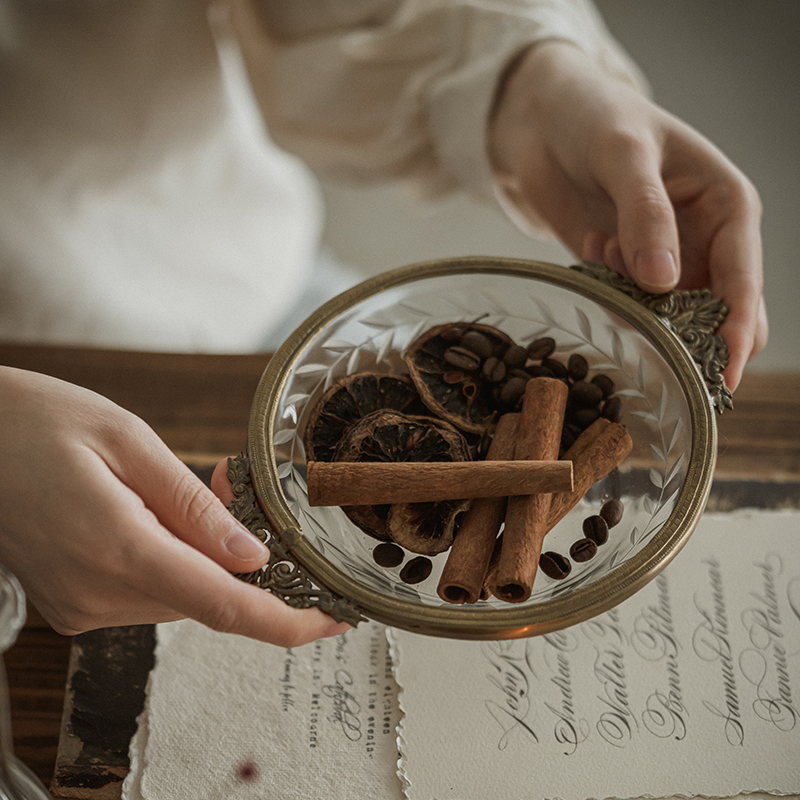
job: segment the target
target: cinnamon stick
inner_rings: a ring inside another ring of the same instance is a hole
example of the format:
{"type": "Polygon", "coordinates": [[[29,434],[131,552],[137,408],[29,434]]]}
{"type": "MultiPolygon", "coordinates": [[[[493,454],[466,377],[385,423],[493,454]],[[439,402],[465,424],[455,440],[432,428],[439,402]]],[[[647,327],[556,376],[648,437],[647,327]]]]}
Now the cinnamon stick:
{"type": "MultiPolygon", "coordinates": [[[[507,496],[476,499],[462,518],[458,531],[447,557],[437,589],[438,595],[448,603],[474,603],[481,599],[483,586],[489,563],[506,510],[507,496]]],[[[516,413],[507,413],[499,418],[486,458],[487,461],[503,461],[513,459],[520,415],[516,413]]]]}
{"type": "Polygon", "coordinates": [[[308,499],[311,506],[326,506],[371,505],[498,497],[539,492],[569,491],[573,486],[570,461],[546,460],[519,462],[515,460],[464,462],[309,462],[307,466],[308,499]]]}
{"type": "Polygon", "coordinates": [[[632,439],[623,425],[600,418],[581,434],[563,456],[564,460],[571,460],[573,464],[574,486],[571,492],[553,494],[547,520],[547,531],[551,530],[584,496],[593,484],[607,475],[622,462],[632,449],[632,439]]]}
{"type": "MultiPolygon", "coordinates": [[[[551,498],[551,504],[546,527],[548,533],[585,495],[594,483],[603,478],[622,462],[632,448],[632,441],[626,429],[620,424],[611,422],[604,418],[599,418],[578,437],[562,458],[572,460],[575,485],[572,492],[554,494],[551,498]]],[[[497,581],[497,573],[499,562],[499,555],[502,551],[504,534],[501,533],[496,542],[494,551],[491,556],[481,596],[483,598],[493,594],[497,581]]]]}
{"type": "MultiPolygon", "coordinates": [[[[548,493],[509,497],[506,512],[502,547],[492,594],[509,602],[522,602],[530,596],[547,527],[552,495],[548,493]]],[[[519,460],[544,460],[557,459],[568,392],[566,384],[559,380],[548,378],[534,378],[527,383],[524,397],[515,456],[519,460]]]]}

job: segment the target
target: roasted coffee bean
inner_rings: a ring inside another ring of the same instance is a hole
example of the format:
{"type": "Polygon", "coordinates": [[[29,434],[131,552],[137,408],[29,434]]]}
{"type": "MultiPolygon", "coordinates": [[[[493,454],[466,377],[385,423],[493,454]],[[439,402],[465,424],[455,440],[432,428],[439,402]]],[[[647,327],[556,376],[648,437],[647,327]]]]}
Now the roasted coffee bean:
{"type": "Polygon", "coordinates": [[[569,388],[568,401],[572,406],[583,408],[597,407],[602,399],[602,392],[600,388],[594,384],[584,381],[578,381],[569,388]]]}
{"type": "Polygon", "coordinates": [[[403,582],[410,584],[414,584],[419,583],[427,578],[431,574],[432,568],[432,564],[431,560],[423,556],[418,556],[406,562],[400,573],[400,577],[403,582]]]}
{"type": "Polygon", "coordinates": [[[600,415],[599,408],[595,407],[593,408],[580,408],[573,411],[570,416],[571,420],[579,427],[583,430],[587,429],[600,415]]]}
{"type": "Polygon", "coordinates": [[[523,379],[527,383],[531,376],[527,370],[518,368],[508,369],[508,378],[517,377],[523,379]]]}
{"type": "Polygon", "coordinates": [[[601,416],[613,422],[619,422],[621,418],[622,408],[622,404],[620,398],[617,396],[613,396],[604,401],[601,411],[601,416]]]}
{"type": "Polygon", "coordinates": [[[372,552],[374,561],[380,566],[390,568],[398,566],[404,559],[404,551],[400,546],[392,542],[383,542],[375,547],[372,552]]]}
{"type": "Polygon", "coordinates": [[[548,369],[540,364],[530,364],[524,369],[530,377],[552,377],[548,369]]]}
{"type": "Polygon", "coordinates": [[[544,358],[541,363],[550,373],[553,378],[559,379],[564,381],[568,380],[568,374],[566,366],[559,360],[551,358],[544,358]]]}
{"type": "Polygon", "coordinates": [[[555,349],[555,340],[550,337],[543,337],[535,340],[528,345],[527,352],[528,358],[535,360],[541,360],[550,356],[555,349]]]}
{"type": "Polygon", "coordinates": [[[474,370],[480,367],[481,363],[480,357],[473,351],[464,347],[458,346],[454,346],[447,349],[444,353],[443,358],[449,364],[460,369],[470,371],[474,370]]]}
{"type": "Polygon", "coordinates": [[[563,579],[567,577],[571,570],[571,564],[567,558],[556,552],[550,551],[541,554],[539,562],[539,568],[549,577],[555,579],[563,579]]]}
{"type": "Polygon", "coordinates": [[[455,384],[460,383],[465,377],[463,372],[459,370],[451,370],[443,373],[442,377],[445,383],[452,385],[455,384]]]}
{"type": "Polygon", "coordinates": [[[459,343],[464,333],[464,328],[459,326],[451,326],[442,331],[440,335],[443,341],[450,344],[459,343]]]}
{"type": "Polygon", "coordinates": [[[576,563],[582,563],[590,560],[597,554],[597,544],[592,540],[588,538],[582,538],[573,543],[570,549],[570,556],[576,563]]]}
{"type": "Polygon", "coordinates": [[[589,367],[585,357],[574,352],[569,358],[567,364],[567,371],[571,380],[576,381],[581,381],[587,376],[589,367]]]}
{"type": "Polygon", "coordinates": [[[508,349],[503,356],[504,363],[511,369],[520,368],[524,367],[528,357],[527,349],[517,344],[512,344],[508,349]]]}
{"type": "Polygon", "coordinates": [[[611,499],[604,504],[600,510],[600,516],[604,519],[609,529],[620,523],[624,510],[624,504],[618,499],[611,499]]]}
{"type": "Polygon", "coordinates": [[[591,515],[583,520],[582,529],[585,537],[593,542],[597,545],[603,545],[608,539],[608,531],[609,527],[605,519],[599,515],[591,515]]]}
{"type": "Polygon", "coordinates": [[[591,383],[595,384],[600,388],[604,398],[607,398],[615,392],[615,382],[605,374],[598,374],[591,379],[591,383]]]}
{"type": "Polygon", "coordinates": [[[492,355],[493,351],[493,346],[490,340],[484,334],[479,331],[473,330],[469,330],[462,336],[460,344],[462,348],[466,348],[478,355],[481,359],[485,359],[492,355]]]}
{"type": "Polygon", "coordinates": [[[482,374],[486,380],[492,383],[500,383],[506,376],[506,365],[498,357],[490,356],[484,363],[482,369],[482,374]]]}
{"type": "Polygon", "coordinates": [[[500,400],[504,407],[511,409],[515,407],[524,394],[526,385],[526,381],[520,377],[515,377],[510,378],[502,387],[500,393],[500,400]]]}

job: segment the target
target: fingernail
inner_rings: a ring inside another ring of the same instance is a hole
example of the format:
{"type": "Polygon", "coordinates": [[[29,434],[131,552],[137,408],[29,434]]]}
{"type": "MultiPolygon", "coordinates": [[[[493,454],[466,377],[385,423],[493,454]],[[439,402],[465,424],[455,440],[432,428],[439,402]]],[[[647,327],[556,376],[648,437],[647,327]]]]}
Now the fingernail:
{"type": "Polygon", "coordinates": [[[666,291],[672,289],[678,280],[678,270],[672,253],[666,249],[657,249],[659,250],[639,251],[635,256],[635,269],[637,282],[645,283],[650,291],[666,291]]]}
{"type": "Polygon", "coordinates": [[[346,632],[352,628],[347,623],[333,622],[326,627],[319,638],[326,638],[336,636],[346,632]]]}
{"type": "Polygon", "coordinates": [[[228,552],[239,559],[246,560],[261,559],[266,560],[269,552],[267,547],[251,533],[243,528],[235,530],[223,543],[228,552]]]}

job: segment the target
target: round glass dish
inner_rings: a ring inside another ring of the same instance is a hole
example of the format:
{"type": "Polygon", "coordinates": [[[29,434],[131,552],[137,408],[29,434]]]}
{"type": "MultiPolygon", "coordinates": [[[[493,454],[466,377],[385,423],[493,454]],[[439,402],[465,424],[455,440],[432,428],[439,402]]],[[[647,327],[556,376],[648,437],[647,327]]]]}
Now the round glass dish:
{"type": "Polygon", "coordinates": [[[559,629],[595,615],[624,600],[657,574],[687,541],[702,512],[709,493],[716,455],[716,431],[712,398],[694,358],[668,321],[607,282],[561,266],[505,259],[471,258],[439,261],[405,267],[365,282],[325,304],[292,334],[270,361],[257,390],[251,414],[248,445],[251,485],[270,528],[278,534],[304,573],[314,582],[355,607],[361,615],[398,627],[434,635],[482,639],[528,636],[559,629]],[[580,534],[582,520],[612,496],[625,504],[624,517],[591,561],[574,565],[567,579],[553,580],[539,570],[530,600],[512,605],[493,598],[466,606],[443,603],[435,591],[447,552],[434,557],[431,577],[413,586],[400,581],[399,570],[377,566],[371,554],[376,541],[354,526],[339,507],[308,506],[303,429],[321,393],[342,377],[358,371],[405,373],[402,353],[418,335],[437,324],[476,320],[497,327],[523,346],[541,336],[552,336],[557,343],[556,358],[579,352],[588,360],[592,375],[601,372],[613,379],[623,403],[622,419],[635,445],[629,457],[593,489],[547,536],[544,549],[566,553],[580,534]]]}

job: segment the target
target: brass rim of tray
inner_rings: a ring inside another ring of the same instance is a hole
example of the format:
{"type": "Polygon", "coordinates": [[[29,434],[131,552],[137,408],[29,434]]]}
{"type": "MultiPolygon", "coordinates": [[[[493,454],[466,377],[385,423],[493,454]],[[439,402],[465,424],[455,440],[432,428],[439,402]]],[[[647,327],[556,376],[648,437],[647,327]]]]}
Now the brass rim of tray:
{"type": "Polygon", "coordinates": [[[716,422],[706,385],[688,351],[655,313],[609,285],[563,266],[515,259],[472,257],[434,260],[395,269],[365,281],[322,306],[289,337],[268,364],[255,393],[249,422],[248,443],[252,484],[258,501],[274,531],[290,531],[293,555],[313,582],[354,603],[369,619],[421,633],[467,639],[513,638],[544,634],[586,620],[620,603],[657,575],[684,546],[700,518],[710,491],[717,450],[716,422]],[[575,291],[622,317],[644,335],[672,368],[686,398],[690,414],[692,443],[686,478],[668,520],[641,551],[603,577],[567,595],[527,606],[492,607],[428,606],[385,595],[353,579],[329,562],[304,536],[281,491],[274,454],[273,429],[278,402],[292,368],[308,343],[331,321],[361,301],[379,292],[422,279],[454,274],[491,273],[533,278],[575,291]]]}

